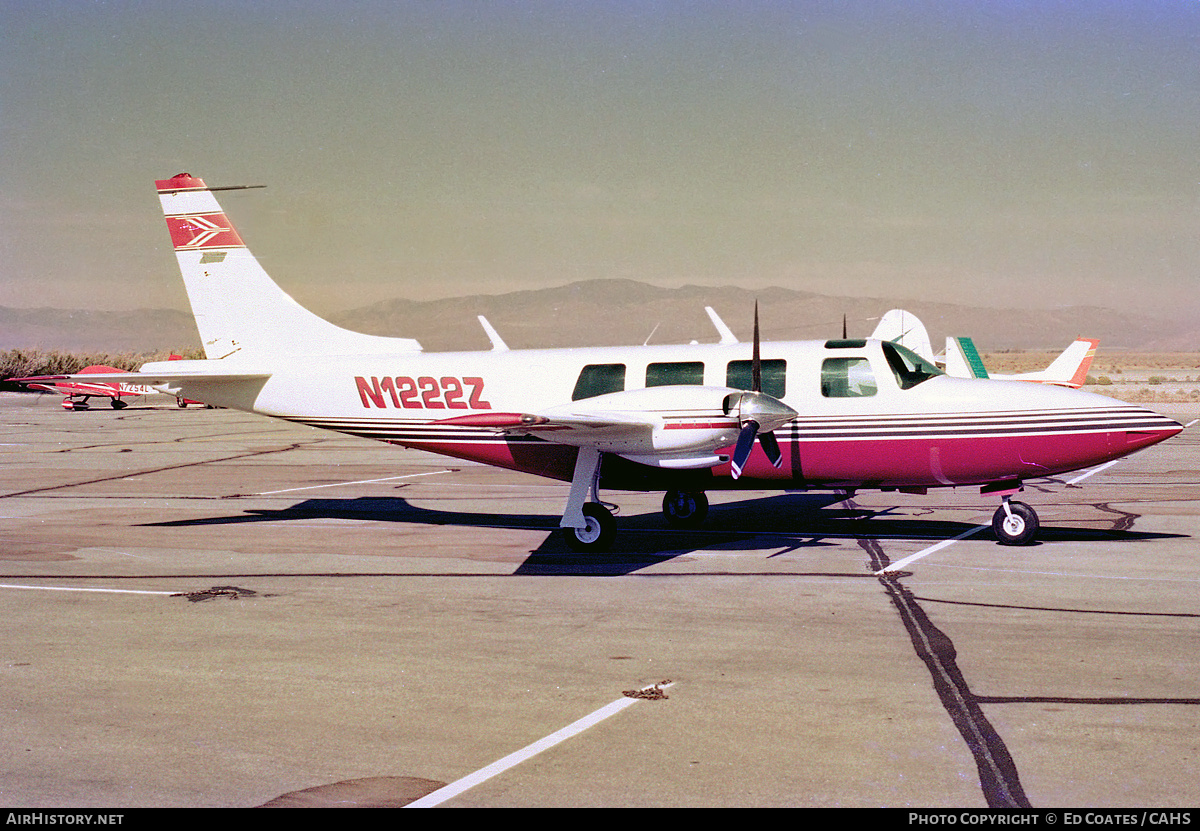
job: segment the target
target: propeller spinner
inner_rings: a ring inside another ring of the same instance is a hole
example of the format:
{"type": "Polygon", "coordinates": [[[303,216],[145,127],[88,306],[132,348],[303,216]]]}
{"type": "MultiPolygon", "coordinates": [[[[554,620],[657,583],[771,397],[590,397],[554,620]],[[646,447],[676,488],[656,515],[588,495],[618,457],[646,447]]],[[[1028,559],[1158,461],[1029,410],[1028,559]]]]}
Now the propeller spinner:
{"type": "Polygon", "coordinates": [[[723,403],[724,412],[728,415],[736,415],[740,425],[740,431],[731,462],[731,474],[735,480],[739,478],[748,459],[757,438],[769,461],[778,468],[783,460],[780,448],[773,431],[796,417],[798,413],[780,400],[762,392],[762,386],[758,305],[756,301],[755,306],[753,340],[751,390],[727,395],[723,403]]]}

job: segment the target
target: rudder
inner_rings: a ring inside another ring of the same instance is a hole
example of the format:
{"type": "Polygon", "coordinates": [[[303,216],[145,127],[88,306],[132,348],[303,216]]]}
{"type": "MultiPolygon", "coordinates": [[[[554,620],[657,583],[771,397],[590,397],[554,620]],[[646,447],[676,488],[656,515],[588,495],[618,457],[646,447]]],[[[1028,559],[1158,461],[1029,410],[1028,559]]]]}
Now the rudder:
{"type": "Polygon", "coordinates": [[[394,353],[419,351],[421,347],[416,340],[367,335],[346,330],[323,319],[298,304],[271,279],[252,254],[203,180],[184,173],[155,184],[207,359],[284,355],[394,353]]]}

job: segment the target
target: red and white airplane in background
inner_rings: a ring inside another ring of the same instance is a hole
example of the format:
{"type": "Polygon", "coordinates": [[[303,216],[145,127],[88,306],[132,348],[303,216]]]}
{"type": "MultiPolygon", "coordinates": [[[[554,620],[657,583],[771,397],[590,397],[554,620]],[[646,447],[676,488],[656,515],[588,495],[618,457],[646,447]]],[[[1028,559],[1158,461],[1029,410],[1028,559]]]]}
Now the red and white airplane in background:
{"type": "Polygon", "coordinates": [[[85,410],[89,408],[88,399],[92,397],[107,397],[113,409],[124,409],[129,404],[121,398],[128,398],[160,394],[158,390],[144,384],[125,382],[104,382],[87,380],[86,376],[91,375],[119,373],[124,372],[116,368],[100,365],[84,367],[78,374],[68,378],[61,376],[47,376],[43,378],[25,378],[12,380],[23,384],[30,389],[65,395],[61,407],[70,410],[85,410]]]}
{"type": "MultiPolygon", "coordinates": [[[[98,375],[126,374],[123,370],[103,365],[93,365],[84,368],[72,376],[48,376],[10,379],[33,390],[65,395],[61,406],[68,410],[89,410],[88,399],[92,397],[109,398],[111,407],[118,410],[126,408],[129,404],[122,399],[171,394],[180,408],[199,402],[190,400],[170,390],[127,381],[100,381],[98,375]]],[[[182,360],[181,356],[173,356],[169,360],[182,360]]]]}
{"type": "Polygon", "coordinates": [[[756,309],[754,340],[742,343],[717,319],[721,343],[661,346],[512,350],[484,323],[494,345],[490,351],[425,353],[415,340],[364,335],[337,327],[299,306],[260,267],[204,182],[186,173],[156,184],[207,360],[148,363],[137,372],[98,376],[95,380],[169,386],[195,400],[571,482],[561,524],[570,545],[581,550],[603,550],[613,543],[616,520],[600,500],[600,488],[667,492],[662,506],[668,524],[690,527],[705,518],[708,490],[894,490],[923,493],[930,487],[971,486],[1001,502],[992,523],[998,539],[1005,544],[1028,544],[1039,529],[1035,510],[1010,498],[1026,481],[1105,463],[1167,439],[1181,431],[1181,424],[1153,411],[1083,391],[1036,384],[950,377],[906,347],[877,338],[759,344],[756,309]]]}

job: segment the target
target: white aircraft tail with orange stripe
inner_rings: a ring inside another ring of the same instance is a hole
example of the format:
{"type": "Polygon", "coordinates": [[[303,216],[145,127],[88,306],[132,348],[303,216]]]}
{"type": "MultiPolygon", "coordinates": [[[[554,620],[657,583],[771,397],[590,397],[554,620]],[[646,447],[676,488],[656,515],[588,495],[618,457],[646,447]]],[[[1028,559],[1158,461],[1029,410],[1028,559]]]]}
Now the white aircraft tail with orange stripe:
{"type": "Polygon", "coordinates": [[[945,370],[950,376],[972,378],[989,378],[995,380],[1018,380],[1043,383],[1073,388],[1084,386],[1099,343],[1098,339],[1078,338],[1045,369],[1026,373],[1012,374],[996,374],[987,371],[971,339],[964,337],[948,337],[946,341],[945,370]]]}

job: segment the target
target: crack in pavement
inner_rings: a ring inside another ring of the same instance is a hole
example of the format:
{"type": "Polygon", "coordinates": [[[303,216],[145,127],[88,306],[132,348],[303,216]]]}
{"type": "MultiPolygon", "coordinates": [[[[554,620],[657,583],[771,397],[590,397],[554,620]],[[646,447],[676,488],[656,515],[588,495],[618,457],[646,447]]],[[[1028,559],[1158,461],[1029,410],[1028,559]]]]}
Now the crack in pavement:
{"type": "Polygon", "coordinates": [[[235,454],[227,456],[142,470],[126,470],[113,474],[86,480],[36,488],[23,491],[0,494],[0,499],[27,496],[42,493],[61,490],[128,478],[134,476],[139,476],[212,464],[286,452],[306,446],[307,442],[297,442],[285,447],[235,454]]]}
{"type": "MultiPolygon", "coordinates": [[[[877,577],[899,614],[916,652],[929,671],[935,692],[975,760],[981,788],[990,808],[1032,808],[1023,790],[1015,763],[1002,739],[979,707],[979,700],[972,692],[956,662],[956,650],[952,640],[932,623],[914,596],[900,581],[900,575],[885,572],[877,577]]],[[[876,539],[860,538],[857,543],[869,555],[869,567],[874,574],[887,567],[891,562],[876,539]]]]}

